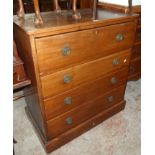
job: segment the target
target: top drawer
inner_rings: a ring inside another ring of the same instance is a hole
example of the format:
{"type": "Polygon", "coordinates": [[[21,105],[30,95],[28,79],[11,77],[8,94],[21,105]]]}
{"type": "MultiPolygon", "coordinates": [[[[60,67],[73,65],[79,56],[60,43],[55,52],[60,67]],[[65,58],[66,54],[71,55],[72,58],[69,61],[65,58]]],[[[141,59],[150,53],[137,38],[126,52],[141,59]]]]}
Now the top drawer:
{"type": "Polygon", "coordinates": [[[107,26],[99,28],[87,30],[76,32],[47,37],[36,39],[37,54],[40,74],[43,75],[54,72],[59,69],[73,66],[78,64],[79,63],[84,62],[114,53],[124,49],[130,48],[132,46],[134,38],[135,28],[135,23],[131,22],[120,24],[109,26],[107,26]]]}

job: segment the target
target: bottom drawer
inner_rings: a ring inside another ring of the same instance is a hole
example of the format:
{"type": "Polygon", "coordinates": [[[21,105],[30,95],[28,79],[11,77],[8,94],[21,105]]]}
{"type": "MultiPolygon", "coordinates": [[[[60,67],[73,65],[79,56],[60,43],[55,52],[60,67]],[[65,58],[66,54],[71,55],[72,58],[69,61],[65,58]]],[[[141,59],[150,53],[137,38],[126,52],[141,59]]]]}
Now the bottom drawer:
{"type": "Polygon", "coordinates": [[[126,85],[124,85],[107,93],[97,98],[93,101],[91,101],[86,104],[80,106],[72,110],[52,119],[48,121],[47,122],[47,136],[48,140],[52,139],[52,138],[56,137],[66,131],[74,127],[92,117],[102,111],[103,111],[124,99],[124,93],[126,85]]]}

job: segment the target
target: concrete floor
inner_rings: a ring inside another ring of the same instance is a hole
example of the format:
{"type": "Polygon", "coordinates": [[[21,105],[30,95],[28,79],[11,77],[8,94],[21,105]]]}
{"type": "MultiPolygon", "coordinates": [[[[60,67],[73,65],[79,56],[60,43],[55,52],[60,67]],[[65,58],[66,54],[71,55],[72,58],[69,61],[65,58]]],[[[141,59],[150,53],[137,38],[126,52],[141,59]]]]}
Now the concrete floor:
{"type": "MultiPolygon", "coordinates": [[[[140,109],[141,95],[141,81],[139,80],[135,82],[128,82],[125,98],[127,102],[125,110],[121,112],[110,118],[94,128],[63,146],[55,151],[48,155],[140,155],[141,139],[140,141],[141,136],[141,132],[140,125],[141,121],[140,119],[141,113],[140,109]]],[[[46,155],[46,154],[32,126],[25,113],[25,109],[24,108],[26,104],[24,98],[19,100],[14,103],[14,136],[18,143],[14,145],[16,155],[46,155]]]]}

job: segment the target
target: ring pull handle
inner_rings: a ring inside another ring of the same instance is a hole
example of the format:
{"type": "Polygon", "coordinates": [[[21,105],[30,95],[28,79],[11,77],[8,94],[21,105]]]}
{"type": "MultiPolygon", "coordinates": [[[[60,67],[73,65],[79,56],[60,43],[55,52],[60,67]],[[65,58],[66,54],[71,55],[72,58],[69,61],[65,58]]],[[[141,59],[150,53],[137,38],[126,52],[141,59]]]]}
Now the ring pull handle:
{"type": "Polygon", "coordinates": [[[115,38],[117,42],[118,41],[122,41],[124,38],[123,34],[117,34],[115,38]]]}
{"type": "Polygon", "coordinates": [[[113,96],[108,96],[108,98],[107,98],[109,103],[113,102],[114,98],[113,96]]]}
{"type": "Polygon", "coordinates": [[[67,117],[65,121],[67,125],[70,125],[74,122],[73,121],[72,117],[68,117],[68,119],[67,117]]]}
{"type": "Polygon", "coordinates": [[[66,97],[64,100],[64,104],[67,105],[73,104],[72,103],[72,97],[66,97]]]}
{"type": "Polygon", "coordinates": [[[112,77],[111,79],[111,83],[114,84],[118,83],[117,82],[117,81],[116,77],[112,77]]]}
{"type": "Polygon", "coordinates": [[[119,60],[117,58],[113,60],[113,66],[117,66],[119,64],[119,60]]]}
{"type": "Polygon", "coordinates": [[[67,46],[61,49],[61,51],[62,55],[65,56],[69,56],[71,54],[71,50],[70,47],[67,46]]]}
{"type": "Polygon", "coordinates": [[[64,83],[67,84],[71,82],[72,81],[72,77],[69,75],[65,75],[63,79],[64,83]]]}

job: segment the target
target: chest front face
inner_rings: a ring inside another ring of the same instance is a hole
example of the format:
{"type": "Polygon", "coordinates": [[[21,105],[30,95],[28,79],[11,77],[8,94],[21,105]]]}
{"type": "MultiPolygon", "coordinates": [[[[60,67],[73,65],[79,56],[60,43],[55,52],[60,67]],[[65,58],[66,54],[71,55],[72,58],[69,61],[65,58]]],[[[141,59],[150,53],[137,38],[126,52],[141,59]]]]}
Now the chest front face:
{"type": "Polygon", "coordinates": [[[45,13],[44,17],[47,21],[43,27],[38,29],[30,25],[28,27],[29,20],[27,20],[22,28],[17,21],[15,24],[15,35],[20,48],[20,50],[26,62],[30,77],[33,77],[32,86],[34,90],[34,95],[27,97],[28,110],[34,121],[37,127],[47,152],[49,152],[57,148],[83,133],[124,108],[125,106],[124,94],[126,86],[131,54],[131,50],[135,34],[136,19],[133,15],[129,16],[122,14],[117,14],[100,10],[98,13],[98,20],[94,22],[92,20],[92,12],[88,11],[81,11],[81,15],[84,17],[79,21],[73,21],[71,17],[58,17],[48,18],[55,14],[45,13]]]}

